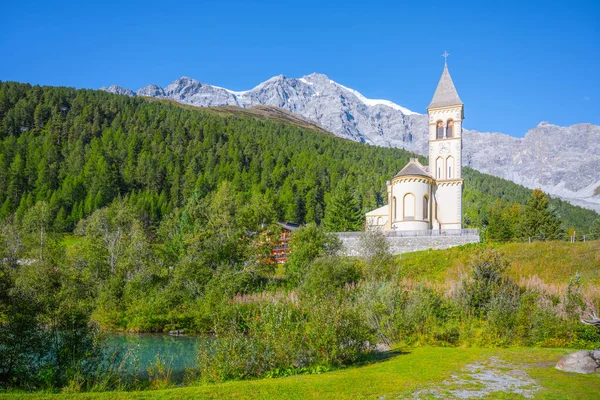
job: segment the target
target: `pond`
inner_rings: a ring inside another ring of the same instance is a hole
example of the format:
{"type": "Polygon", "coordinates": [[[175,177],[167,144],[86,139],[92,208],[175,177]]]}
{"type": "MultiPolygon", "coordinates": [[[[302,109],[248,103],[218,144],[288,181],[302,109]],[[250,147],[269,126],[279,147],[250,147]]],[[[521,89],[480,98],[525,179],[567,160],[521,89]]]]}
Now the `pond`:
{"type": "Polygon", "coordinates": [[[173,336],[162,334],[110,334],[107,339],[108,348],[111,353],[119,349],[124,356],[125,362],[125,370],[127,374],[137,374],[141,379],[148,376],[148,369],[159,360],[171,370],[173,378],[178,381],[183,378],[186,368],[194,368],[196,364],[196,345],[201,341],[212,340],[206,337],[189,335],[173,336]]]}

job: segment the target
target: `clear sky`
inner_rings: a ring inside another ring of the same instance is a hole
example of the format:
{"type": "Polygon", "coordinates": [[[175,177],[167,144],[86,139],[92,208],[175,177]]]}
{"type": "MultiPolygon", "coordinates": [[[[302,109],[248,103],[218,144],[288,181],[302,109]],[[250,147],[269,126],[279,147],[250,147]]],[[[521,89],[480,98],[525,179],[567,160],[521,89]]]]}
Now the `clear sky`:
{"type": "Polygon", "coordinates": [[[0,79],[38,84],[94,88],[104,85],[117,84],[134,90],[151,83],[164,86],[183,75],[234,90],[246,90],[277,74],[296,77],[318,72],[371,98],[388,99],[417,112],[425,112],[443,68],[442,52],[447,49],[450,72],[465,106],[465,128],[522,136],[542,120],[563,126],[582,122],[600,123],[600,0],[583,0],[423,1],[270,1],[89,1],[34,2],[4,0],[0,5],[0,79]]]}

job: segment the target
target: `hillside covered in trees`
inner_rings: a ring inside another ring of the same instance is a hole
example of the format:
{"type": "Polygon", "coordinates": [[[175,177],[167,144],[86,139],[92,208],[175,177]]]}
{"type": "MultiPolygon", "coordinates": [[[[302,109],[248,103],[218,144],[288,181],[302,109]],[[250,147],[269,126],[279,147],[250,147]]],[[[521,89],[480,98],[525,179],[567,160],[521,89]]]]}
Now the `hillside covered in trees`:
{"type": "MultiPolygon", "coordinates": [[[[53,229],[60,232],[72,231],[77,222],[120,197],[133,206],[146,226],[153,231],[167,214],[180,207],[192,196],[201,198],[214,191],[224,181],[230,182],[232,190],[247,201],[259,202],[272,211],[269,218],[303,223],[324,221],[330,197],[344,198],[351,187],[355,207],[362,213],[385,203],[385,182],[407,163],[412,154],[400,149],[381,148],[347,141],[325,134],[318,128],[291,116],[266,110],[201,109],[145,99],[114,95],[105,92],[58,87],[43,87],[0,81],[0,219],[15,213],[20,218],[38,201],[45,200],[49,205],[53,229]]],[[[502,179],[464,168],[465,185],[463,210],[465,227],[481,227],[487,225],[491,210],[526,204],[531,196],[531,190],[502,179]]],[[[574,228],[579,232],[586,233],[599,214],[553,198],[550,206],[562,220],[565,229],[574,228]]]]}

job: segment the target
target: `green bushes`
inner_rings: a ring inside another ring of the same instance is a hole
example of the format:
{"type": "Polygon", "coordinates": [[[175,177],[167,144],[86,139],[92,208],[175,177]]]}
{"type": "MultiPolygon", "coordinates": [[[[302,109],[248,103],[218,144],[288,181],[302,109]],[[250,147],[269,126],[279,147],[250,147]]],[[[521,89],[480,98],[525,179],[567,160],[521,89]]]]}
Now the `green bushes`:
{"type": "Polygon", "coordinates": [[[310,262],[299,287],[291,291],[244,297],[222,305],[219,314],[228,324],[220,324],[214,340],[200,346],[198,356],[198,379],[209,382],[256,377],[269,377],[311,372],[319,366],[334,367],[353,363],[368,355],[376,343],[392,346],[397,344],[451,346],[522,346],[589,347],[600,345],[600,333],[577,322],[583,308],[580,282],[576,277],[560,297],[539,288],[520,288],[506,276],[506,261],[496,252],[485,250],[477,253],[470,262],[470,273],[453,288],[423,283],[416,284],[386,275],[368,273],[361,261],[330,256],[317,258],[310,262]]]}
{"type": "Polygon", "coordinates": [[[561,296],[557,296],[541,287],[523,288],[518,286],[505,275],[507,263],[498,253],[484,249],[475,255],[470,265],[470,275],[463,279],[455,290],[443,292],[441,288],[421,284],[403,293],[400,309],[396,311],[398,335],[406,343],[433,344],[437,345],[534,346],[566,347],[595,346],[600,344],[600,334],[578,322],[585,309],[579,278],[574,278],[561,296]]]}
{"type": "Polygon", "coordinates": [[[326,368],[350,364],[367,355],[370,350],[373,339],[372,331],[363,321],[357,305],[348,299],[337,301],[322,301],[316,299],[300,303],[287,300],[261,303],[249,306],[232,305],[235,324],[216,336],[214,340],[202,342],[199,346],[197,359],[198,379],[209,382],[267,376],[271,377],[283,374],[308,373],[326,368]]]}
{"type": "Polygon", "coordinates": [[[323,298],[329,295],[337,293],[347,285],[355,284],[359,281],[362,275],[362,271],[355,260],[339,257],[324,257],[314,261],[306,273],[300,288],[301,292],[305,295],[319,297],[323,298]]]}
{"type": "Polygon", "coordinates": [[[86,295],[86,288],[77,273],[46,262],[35,261],[28,265],[22,266],[20,271],[11,270],[6,264],[0,263],[0,285],[4,289],[0,295],[0,388],[23,387],[21,388],[51,390],[75,384],[80,387],[89,388],[101,369],[101,364],[104,359],[103,344],[97,325],[90,322],[90,315],[86,295]]]}
{"type": "Polygon", "coordinates": [[[471,278],[464,282],[462,293],[459,294],[465,302],[466,307],[474,312],[479,316],[485,315],[489,309],[492,299],[510,297],[510,292],[516,289],[515,285],[511,281],[507,279],[505,275],[508,265],[507,261],[500,256],[497,252],[490,250],[484,250],[476,253],[470,264],[471,271],[471,278]]]}
{"type": "Polygon", "coordinates": [[[327,233],[321,228],[314,223],[309,223],[296,231],[292,236],[290,243],[290,256],[286,268],[289,283],[294,286],[300,283],[309,269],[310,265],[315,259],[325,256],[332,256],[336,254],[340,248],[341,244],[337,236],[327,233]]]}

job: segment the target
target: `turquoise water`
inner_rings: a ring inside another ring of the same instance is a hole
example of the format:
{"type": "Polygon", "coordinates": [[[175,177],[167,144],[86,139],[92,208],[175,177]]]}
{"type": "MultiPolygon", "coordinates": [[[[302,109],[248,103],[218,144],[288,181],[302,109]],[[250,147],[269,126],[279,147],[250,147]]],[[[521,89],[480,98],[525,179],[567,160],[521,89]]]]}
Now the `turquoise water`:
{"type": "Polygon", "coordinates": [[[183,377],[186,368],[194,368],[196,364],[196,348],[199,341],[211,340],[204,337],[198,336],[172,336],[160,334],[112,334],[107,339],[110,353],[116,350],[120,350],[124,358],[124,364],[126,373],[131,375],[135,374],[139,377],[143,378],[148,376],[147,370],[160,359],[161,363],[171,369],[173,377],[177,380],[183,377]]]}

